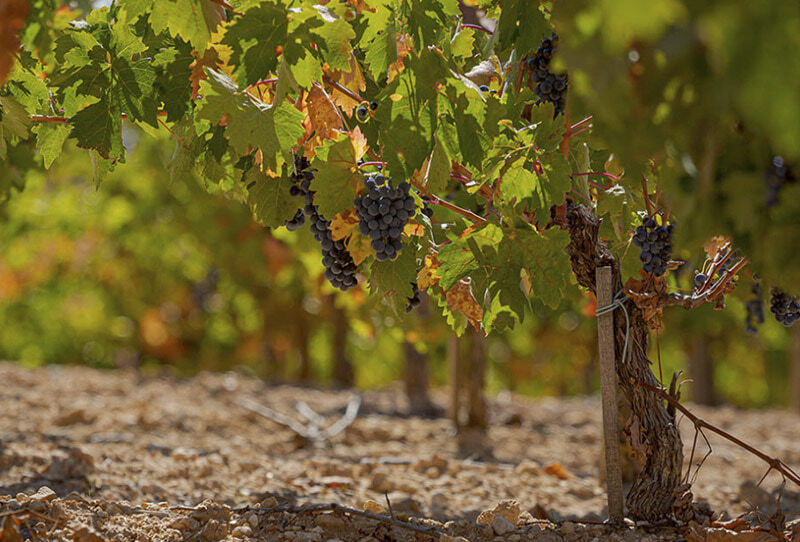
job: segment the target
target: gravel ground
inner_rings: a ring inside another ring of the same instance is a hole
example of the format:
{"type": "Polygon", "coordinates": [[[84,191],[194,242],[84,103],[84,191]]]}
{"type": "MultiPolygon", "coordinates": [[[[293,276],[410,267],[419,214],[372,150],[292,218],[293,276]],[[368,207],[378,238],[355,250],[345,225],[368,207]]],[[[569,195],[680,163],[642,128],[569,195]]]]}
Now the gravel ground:
{"type": "MultiPolygon", "coordinates": [[[[295,408],[299,401],[313,407],[323,428],[342,416],[352,393],[286,386],[270,387],[255,379],[235,374],[201,374],[191,379],[140,379],[134,374],[60,365],[31,370],[0,362],[0,540],[68,540],[90,542],[105,540],[288,540],[307,541],[442,540],[639,540],[800,540],[800,490],[773,473],[757,486],[768,466],[736,447],[710,434],[713,451],[697,474],[692,490],[696,502],[706,502],[716,515],[685,523],[604,525],[604,490],[598,478],[601,437],[599,402],[596,397],[530,400],[504,393],[490,400],[491,425],[487,438],[494,458],[481,461],[461,455],[449,420],[406,417],[404,397],[397,389],[364,393],[356,421],[324,444],[317,444],[251,410],[264,407],[308,425],[295,408]]],[[[800,417],[782,410],[748,411],[690,406],[700,417],[724,428],[800,471],[800,417]]],[[[686,421],[681,424],[688,459],[694,431],[686,421]]],[[[707,449],[700,438],[695,464],[707,449]]],[[[444,407],[444,390],[434,398],[444,407]]]]}

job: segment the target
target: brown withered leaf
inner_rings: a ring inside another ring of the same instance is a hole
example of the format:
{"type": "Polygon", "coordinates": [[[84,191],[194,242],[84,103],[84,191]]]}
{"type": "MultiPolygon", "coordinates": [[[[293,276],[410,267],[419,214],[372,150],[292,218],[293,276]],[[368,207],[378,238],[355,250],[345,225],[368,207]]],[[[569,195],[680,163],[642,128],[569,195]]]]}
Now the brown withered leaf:
{"type": "Polygon", "coordinates": [[[220,62],[220,58],[217,50],[213,47],[208,47],[201,57],[196,51],[191,51],[195,59],[190,65],[190,79],[192,91],[191,98],[193,99],[197,98],[201,81],[206,79],[205,67],[216,68],[220,62]]]}
{"type": "Polygon", "coordinates": [[[625,293],[632,299],[634,303],[642,312],[643,317],[647,323],[649,328],[653,330],[661,329],[662,324],[662,318],[663,310],[659,302],[660,297],[659,292],[666,288],[666,283],[662,280],[653,281],[639,280],[631,278],[625,283],[625,293]],[[653,286],[659,290],[648,289],[648,284],[653,286]]]}
{"type": "Polygon", "coordinates": [[[387,72],[388,72],[388,77],[387,82],[392,82],[404,69],[404,58],[409,55],[413,48],[413,42],[410,37],[402,33],[397,33],[396,38],[396,42],[397,60],[389,65],[387,72]]]}
{"type": "MultiPolygon", "coordinates": [[[[360,65],[351,52],[350,57],[350,70],[346,72],[341,70],[328,70],[327,73],[330,78],[350,90],[357,94],[365,90],[366,86],[365,79],[360,65]]],[[[333,90],[330,95],[333,102],[350,115],[360,102],[339,91],[333,90]]]]}
{"type": "Polygon", "coordinates": [[[309,92],[306,98],[306,106],[311,130],[316,133],[312,139],[314,148],[320,146],[325,139],[335,139],[342,129],[342,119],[336,106],[332,101],[330,97],[321,86],[315,84],[309,92]]]}
{"type": "Polygon", "coordinates": [[[418,273],[417,278],[418,288],[423,291],[424,291],[437,284],[440,279],[437,275],[436,272],[439,266],[439,262],[436,254],[430,254],[425,256],[422,266],[418,273]]]}
{"type": "Polygon", "coordinates": [[[330,228],[333,240],[335,241],[343,239],[347,237],[353,233],[357,227],[359,220],[354,210],[350,209],[342,213],[333,216],[331,220],[331,224],[330,228]]]}
{"type": "Polygon", "coordinates": [[[714,258],[718,253],[725,245],[729,245],[732,241],[731,237],[721,236],[714,236],[704,243],[703,247],[709,258],[714,258]]]}
{"type": "Polygon", "coordinates": [[[25,0],[5,0],[0,3],[0,85],[4,84],[9,74],[14,63],[15,54],[19,46],[18,33],[24,28],[26,19],[28,12],[28,2],[25,0]]]}
{"type": "Polygon", "coordinates": [[[445,293],[448,306],[453,310],[457,310],[465,316],[475,329],[479,329],[483,316],[483,311],[474,296],[471,289],[471,285],[469,281],[462,279],[445,293]]]}

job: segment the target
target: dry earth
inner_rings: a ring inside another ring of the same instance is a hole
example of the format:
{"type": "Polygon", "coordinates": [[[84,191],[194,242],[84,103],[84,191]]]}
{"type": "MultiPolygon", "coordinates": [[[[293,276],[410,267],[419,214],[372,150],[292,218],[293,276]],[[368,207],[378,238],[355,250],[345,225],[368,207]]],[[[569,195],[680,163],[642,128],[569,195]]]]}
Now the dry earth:
{"type": "MultiPolygon", "coordinates": [[[[0,542],[16,540],[71,540],[89,542],[104,540],[292,540],[308,542],[398,540],[562,540],[776,540],[800,540],[800,488],[785,485],[780,500],[781,478],[772,474],[757,488],[767,465],[712,435],[713,453],[701,468],[692,489],[696,501],[706,501],[716,513],[716,521],[611,527],[602,524],[605,493],[597,478],[601,428],[597,398],[530,400],[506,394],[492,399],[490,439],[495,459],[483,462],[460,456],[449,420],[404,417],[405,401],[397,390],[364,393],[360,413],[352,424],[326,444],[317,445],[240,405],[245,400],[301,420],[294,405],[303,400],[330,423],[343,414],[349,393],[287,386],[272,387],[238,374],[202,374],[187,381],[163,378],[139,380],[133,374],[60,366],[30,370],[0,362],[0,542]],[[337,507],[307,506],[330,503],[375,513],[359,515],[337,507]],[[743,514],[746,521],[724,521],[743,514]],[[780,506],[786,522],[774,513],[780,506]],[[479,519],[480,512],[500,507],[479,519]]],[[[701,417],[737,434],[800,471],[800,417],[778,410],[753,412],[692,407],[701,417]]],[[[688,456],[694,430],[684,421],[682,428],[688,456]]]]}

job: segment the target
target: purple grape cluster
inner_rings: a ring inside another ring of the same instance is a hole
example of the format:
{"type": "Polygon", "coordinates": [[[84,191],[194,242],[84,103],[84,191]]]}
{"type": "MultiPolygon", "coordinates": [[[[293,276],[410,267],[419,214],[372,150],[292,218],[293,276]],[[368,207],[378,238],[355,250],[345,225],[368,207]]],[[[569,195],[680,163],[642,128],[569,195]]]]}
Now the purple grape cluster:
{"type": "Polygon", "coordinates": [[[774,156],[770,167],[764,174],[764,181],[766,192],[766,207],[769,208],[778,204],[780,200],[780,192],[784,185],[795,180],[793,173],[781,156],[774,156]]]}
{"type": "Polygon", "coordinates": [[[800,319],[800,305],[795,299],[779,289],[772,289],[771,302],[770,310],[777,321],[787,327],[791,326],[796,320],[800,319]]]}
{"type": "Polygon", "coordinates": [[[417,282],[412,283],[413,291],[412,297],[407,298],[406,312],[409,313],[420,304],[421,300],[420,295],[420,291],[417,282]]]}
{"type": "Polygon", "coordinates": [[[640,248],[640,259],[643,264],[643,270],[656,276],[663,276],[666,271],[667,265],[671,258],[672,243],[671,239],[674,228],[673,224],[658,226],[654,219],[647,217],[635,231],[633,237],[633,243],[640,248]]]}
{"type": "Polygon", "coordinates": [[[396,187],[392,186],[391,179],[379,174],[369,178],[365,181],[366,193],[355,199],[354,203],[359,221],[359,232],[371,239],[371,245],[376,254],[376,258],[380,261],[390,260],[395,258],[402,248],[402,236],[403,230],[409,219],[414,214],[415,206],[413,197],[409,194],[410,186],[408,182],[402,182],[396,187]]]}
{"type": "Polygon", "coordinates": [[[310,184],[314,177],[314,171],[310,169],[310,164],[305,157],[295,157],[295,173],[291,176],[295,184],[290,189],[290,194],[297,196],[303,195],[305,202],[304,208],[298,211],[294,218],[286,222],[286,228],[293,232],[305,222],[304,218],[298,218],[298,214],[304,213],[309,219],[311,232],[322,247],[322,262],[325,268],[325,277],[333,286],[344,291],[357,285],[356,273],[357,267],[346,247],[345,240],[333,240],[330,228],[331,222],[318,213],[318,207],[313,202],[314,191],[310,191],[310,184]]]}
{"type": "Polygon", "coordinates": [[[531,81],[535,86],[535,90],[539,98],[537,105],[544,102],[549,102],[555,105],[555,115],[564,114],[568,87],[568,74],[555,74],[550,71],[550,63],[558,44],[558,37],[554,32],[550,38],[545,38],[535,53],[528,61],[528,67],[531,72],[531,81]]]}
{"type": "Polygon", "coordinates": [[[761,295],[761,290],[760,283],[757,281],[752,284],[751,290],[753,297],[744,304],[747,312],[745,321],[747,334],[755,334],[757,330],[756,326],[764,323],[763,301],[761,295]]]}

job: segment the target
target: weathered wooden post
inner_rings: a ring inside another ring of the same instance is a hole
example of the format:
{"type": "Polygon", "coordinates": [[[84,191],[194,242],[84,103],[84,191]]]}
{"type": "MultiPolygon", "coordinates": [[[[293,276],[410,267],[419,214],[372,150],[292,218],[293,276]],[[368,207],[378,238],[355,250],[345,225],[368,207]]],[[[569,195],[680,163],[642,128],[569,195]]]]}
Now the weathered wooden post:
{"type": "MultiPolygon", "coordinates": [[[[606,478],[609,517],[612,522],[623,523],[623,494],[619,439],[617,393],[617,378],[614,339],[613,309],[598,315],[598,339],[601,382],[606,478]]],[[[612,287],[612,269],[609,265],[596,268],[597,309],[612,305],[614,294],[612,287]]]]}

